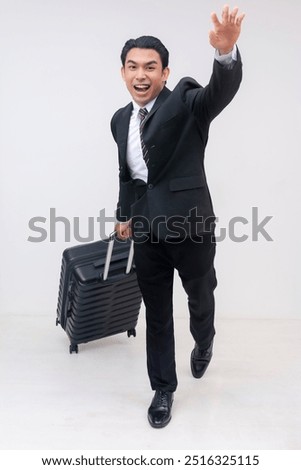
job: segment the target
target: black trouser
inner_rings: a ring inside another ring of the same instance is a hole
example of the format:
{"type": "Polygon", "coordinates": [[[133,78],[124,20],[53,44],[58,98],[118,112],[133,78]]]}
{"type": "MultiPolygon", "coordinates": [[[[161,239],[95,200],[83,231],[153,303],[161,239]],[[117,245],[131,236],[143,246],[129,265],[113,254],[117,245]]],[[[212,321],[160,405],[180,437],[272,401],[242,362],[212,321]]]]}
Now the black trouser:
{"type": "Polygon", "coordinates": [[[208,347],[215,334],[214,323],[214,297],[213,292],[217,284],[213,263],[215,254],[215,237],[208,234],[203,237],[203,243],[198,243],[188,238],[180,243],[169,243],[162,241],[153,241],[149,240],[142,243],[135,243],[135,259],[138,281],[146,308],[147,336],[147,365],[152,390],[176,391],[177,381],[175,360],[174,341],[173,309],[172,298],[174,269],[178,270],[184,288],[188,296],[188,303],[190,315],[190,330],[196,343],[203,349],[208,347]]]}

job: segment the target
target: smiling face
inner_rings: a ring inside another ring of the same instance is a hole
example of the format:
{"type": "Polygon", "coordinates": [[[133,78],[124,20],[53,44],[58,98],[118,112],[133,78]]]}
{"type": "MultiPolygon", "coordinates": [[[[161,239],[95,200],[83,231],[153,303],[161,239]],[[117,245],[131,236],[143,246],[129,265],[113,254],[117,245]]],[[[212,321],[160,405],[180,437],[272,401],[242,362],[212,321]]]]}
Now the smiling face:
{"type": "Polygon", "coordinates": [[[144,107],[149,102],[158,96],[165,85],[165,83],[169,75],[169,68],[167,67],[163,69],[161,58],[158,52],[154,49],[132,48],[127,54],[125,64],[121,70],[122,76],[133,99],[140,107],[144,107]]]}

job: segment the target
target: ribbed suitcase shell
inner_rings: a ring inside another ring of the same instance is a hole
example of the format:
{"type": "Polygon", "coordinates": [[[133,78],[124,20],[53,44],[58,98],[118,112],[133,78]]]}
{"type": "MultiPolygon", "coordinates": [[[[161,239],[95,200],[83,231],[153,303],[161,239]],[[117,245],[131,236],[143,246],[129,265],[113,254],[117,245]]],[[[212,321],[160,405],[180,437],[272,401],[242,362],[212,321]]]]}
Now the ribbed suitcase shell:
{"type": "Polygon", "coordinates": [[[56,325],[60,324],[67,334],[71,342],[69,352],[78,352],[78,344],[83,343],[128,331],[128,337],[136,334],[135,329],[141,304],[141,294],[138,285],[134,265],[129,274],[125,274],[130,246],[130,240],[122,241],[115,239],[108,277],[104,282],[103,277],[105,262],[108,246],[108,240],[100,241],[68,248],[63,253],[59,289],[56,325]]]}

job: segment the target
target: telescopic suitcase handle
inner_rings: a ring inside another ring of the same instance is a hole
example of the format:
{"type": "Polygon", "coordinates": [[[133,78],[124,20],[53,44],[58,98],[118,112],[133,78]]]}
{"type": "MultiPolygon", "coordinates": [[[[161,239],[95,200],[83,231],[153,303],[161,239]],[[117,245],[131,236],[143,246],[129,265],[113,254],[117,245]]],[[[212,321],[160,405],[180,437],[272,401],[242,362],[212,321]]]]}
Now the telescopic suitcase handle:
{"type": "MultiPolygon", "coordinates": [[[[103,280],[106,281],[107,280],[110,266],[113,250],[115,238],[117,232],[115,231],[110,234],[109,239],[108,246],[105,263],[103,276],[103,280]]],[[[125,273],[128,274],[131,270],[133,261],[134,249],[134,243],[132,239],[131,242],[128,259],[126,268],[125,273]]]]}

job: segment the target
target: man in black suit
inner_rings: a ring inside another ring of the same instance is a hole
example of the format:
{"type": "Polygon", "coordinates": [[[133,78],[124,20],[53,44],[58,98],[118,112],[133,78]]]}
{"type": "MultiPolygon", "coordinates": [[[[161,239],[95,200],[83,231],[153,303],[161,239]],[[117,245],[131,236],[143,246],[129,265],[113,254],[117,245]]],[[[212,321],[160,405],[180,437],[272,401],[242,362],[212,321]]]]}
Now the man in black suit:
{"type": "Polygon", "coordinates": [[[213,262],[215,253],[214,214],[204,169],[204,155],[210,123],[230,102],[238,90],[242,76],[242,66],[239,52],[236,45],[244,15],[238,15],[238,7],[231,12],[227,5],[223,8],[221,21],[212,13],[214,29],[209,33],[210,43],[216,50],[213,71],[209,84],[203,88],[194,79],[187,77],[182,79],[172,92],[165,86],[169,75],[167,48],[155,37],[145,36],[127,41],[122,51],[122,76],[133,100],[130,104],[116,112],[112,118],[111,129],[119,151],[120,180],[116,230],[119,238],[123,239],[133,236],[135,243],[135,261],[138,279],[146,309],[147,333],[147,364],[151,387],[156,392],[148,411],[148,420],[152,427],[161,428],[170,422],[174,391],[177,387],[175,359],[172,298],[174,269],[178,270],[184,288],[187,294],[190,317],[190,329],[195,342],[190,361],[192,374],[197,378],[202,377],[211,360],[214,334],[214,290],[217,284],[213,262]]]}

